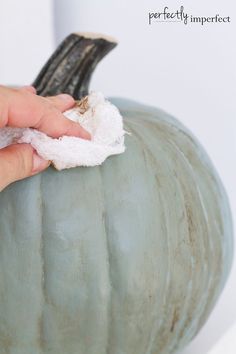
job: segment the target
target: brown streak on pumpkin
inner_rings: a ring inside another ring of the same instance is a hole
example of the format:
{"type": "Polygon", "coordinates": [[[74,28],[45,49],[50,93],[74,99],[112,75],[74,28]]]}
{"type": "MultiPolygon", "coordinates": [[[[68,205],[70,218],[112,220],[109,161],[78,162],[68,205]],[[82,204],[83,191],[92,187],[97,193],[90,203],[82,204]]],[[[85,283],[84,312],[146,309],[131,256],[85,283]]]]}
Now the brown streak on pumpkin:
{"type": "Polygon", "coordinates": [[[45,339],[44,341],[43,334],[43,316],[42,314],[38,320],[37,326],[38,330],[38,343],[40,348],[43,349],[44,347],[45,339]]]}
{"type": "MultiPolygon", "coordinates": [[[[195,240],[194,239],[195,227],[194,222],[194,218],[192,214],[192,211],[187,202],[185,208],[186,212],[188,227],[188,231],[190,244],[192,244],[193,245],[195,240]]],[[[185,199],[186,201],[186,198],[185,199]]]]}
{"type": "Polygon", "coordinates": [[[172,319],[170,331],[173,332],[174,330],[174,328],[176,324],[179,319],[179,311],[175,308],[173,315],[173,318],[172,319]]]}
{"type": "Polygon", "coordinates": [[[0,344],[2,348],[4,348],[5,351],[4,354],[10,354],[11,352],[12,347],[13,343],[13,341],[12,337],[8,334],[0,334],[0,344]]]}

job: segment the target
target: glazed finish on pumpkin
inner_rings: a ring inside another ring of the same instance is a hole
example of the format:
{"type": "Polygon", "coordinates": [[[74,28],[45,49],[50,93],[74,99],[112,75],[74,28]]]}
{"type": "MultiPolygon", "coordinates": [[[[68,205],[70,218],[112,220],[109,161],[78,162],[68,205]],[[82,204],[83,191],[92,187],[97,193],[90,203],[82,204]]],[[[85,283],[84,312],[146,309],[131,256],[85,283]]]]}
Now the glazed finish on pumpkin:
{"type": "Polygon", "coordinates": [[[184,346],[195,335],[206,320],[223,287],[230,268],[232,257],[232,230],[227,198],[215,171],[201,146],[180,123],[159,110],[123,100],[113,99],[125,117],[125,128],[132,133],[126,136],[127,151],[122,155],[111,157],[100,167],[72,169],[57,173],[52,167],[42,174],[11,185],[0,194],[0,270],[0,310],[0,354],[169,354],[184,346]]]}

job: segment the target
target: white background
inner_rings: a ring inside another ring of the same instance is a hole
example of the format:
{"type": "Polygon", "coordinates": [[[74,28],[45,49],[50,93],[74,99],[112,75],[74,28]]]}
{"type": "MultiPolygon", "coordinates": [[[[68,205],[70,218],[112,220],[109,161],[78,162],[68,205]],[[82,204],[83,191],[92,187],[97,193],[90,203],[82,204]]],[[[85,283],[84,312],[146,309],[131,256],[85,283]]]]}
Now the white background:
{"type": "MultiPolygon", "coordinates": [[[[91,31],[105,33],[116,37],[120,44],[97,68],[90,88],[100,90],[108,96],[122,96],[160,107],[177,117],[194,132],[205,147],[217,168],[229,195],[235,222],[236,222],[236,170],[235,165],[236,147],[235,143],[236,139],[236,69],[235,17],[236,7],[234,0],[208,0],[188,1],[121,0],[117,1],[105,0],[42,0],[38,2],[30,0],[8,0],[0,3],[0,84],[14,84],[18,85],[31,83],[41,67],[54,49],[56,44],[72,31],[91,31]],[[183,4],[186,11],[196,16],[213,16],[217,14],[224,16],[231,16],[231,24],[190,24],[186,26],[181,23],[154,23],[148,26],[148,11],[161,11],[165,5],[171,10],[176,10],[183,4]]],[[[236,352],[236,325],[236,307],[235,303],[236,285],[236,269],[234,265],[227,285],[215,309],[201,332],[185,350],[183,354],[232,354],[236,352]]]]}

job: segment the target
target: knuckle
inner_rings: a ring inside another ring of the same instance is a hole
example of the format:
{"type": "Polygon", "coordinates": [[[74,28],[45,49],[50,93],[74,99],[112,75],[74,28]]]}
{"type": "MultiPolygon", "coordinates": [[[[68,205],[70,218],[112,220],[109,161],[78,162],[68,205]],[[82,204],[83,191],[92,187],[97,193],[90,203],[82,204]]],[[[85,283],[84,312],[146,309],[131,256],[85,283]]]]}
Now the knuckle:
{"type": "Polygon", "coordinates": [[[17,156],[16,156],[19,169],[21,176],[19,177],[23,177],[30,174],[32,167],[32,154],[33,150],[31,146],[26,144],[21,144],[23,145],[19,146],[19,149],[16,149],[16,152],[17,156]]]}
{"type": "Polygon", "coordinates": [[[5,127],[7,125],[8,119],[8,105],[5,97],[3,96],[5,95],[0,92],[0,128],[5,127]]]}
{"type": "Polygon", "coordinates": [[[2,128],[6,126],[8,121],[8,118],[7,109],[5,105],[2,101],[0,97],[0,128],[2,128]]]}
{"type": "Polygon", "coordinates": [[[33,155],[33,149],[30,145],[26,144],[16,144],[9,146],[0,150],[0,158],[1,170],[2,170],[0,178],[0,191],[2,186],[6,186],[14,181],[22,179],[31,175],[33,155]]]}
{"type": "Polygon", "coordinates": [[[30,174],[32,166],[32,152],[33,150],[31,146],[27,144],[20,144],[18,145],[13,145],[9,147],[8,146],[9,152],[10,153],[5,156],[6,163],[8,164],[8,169],[10,174],[14,180],[19,179],[26,177],[30,174]]]}

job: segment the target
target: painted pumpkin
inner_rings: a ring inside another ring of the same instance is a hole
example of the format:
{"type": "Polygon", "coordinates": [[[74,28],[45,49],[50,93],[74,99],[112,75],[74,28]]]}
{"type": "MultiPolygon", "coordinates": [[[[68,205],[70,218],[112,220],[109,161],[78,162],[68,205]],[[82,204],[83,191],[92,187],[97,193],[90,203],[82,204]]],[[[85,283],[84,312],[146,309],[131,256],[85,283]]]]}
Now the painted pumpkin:
{"type": "MultiPolygon", "coordinates": [[[[145,354],[160,354],[173,353],[185,346],[197,333],[208,317],[225,283],[232,262],[232,234],[231,221],[227,198],[218,176],[205,152],[188,130],[179,122],[160,110],[122,99],[113,99],[124,117],[125,128],[133,134],[126,136],[127,149],[124,154],[108,158],[102,166],[89,168],[77,168],[58,172],[52,168],[37,176],[13,184],[0,193],[0,353],[23,354],[145,354]]],[[[41,95],[55,94],[62,91],[73,94],[75,98],[81,98],[87,93],[90,77],[96,64],[115,44],[109,39],[91,37],[87,35],[71,34],[60,46],[42,70],[34,84],[41,95]]]]}

